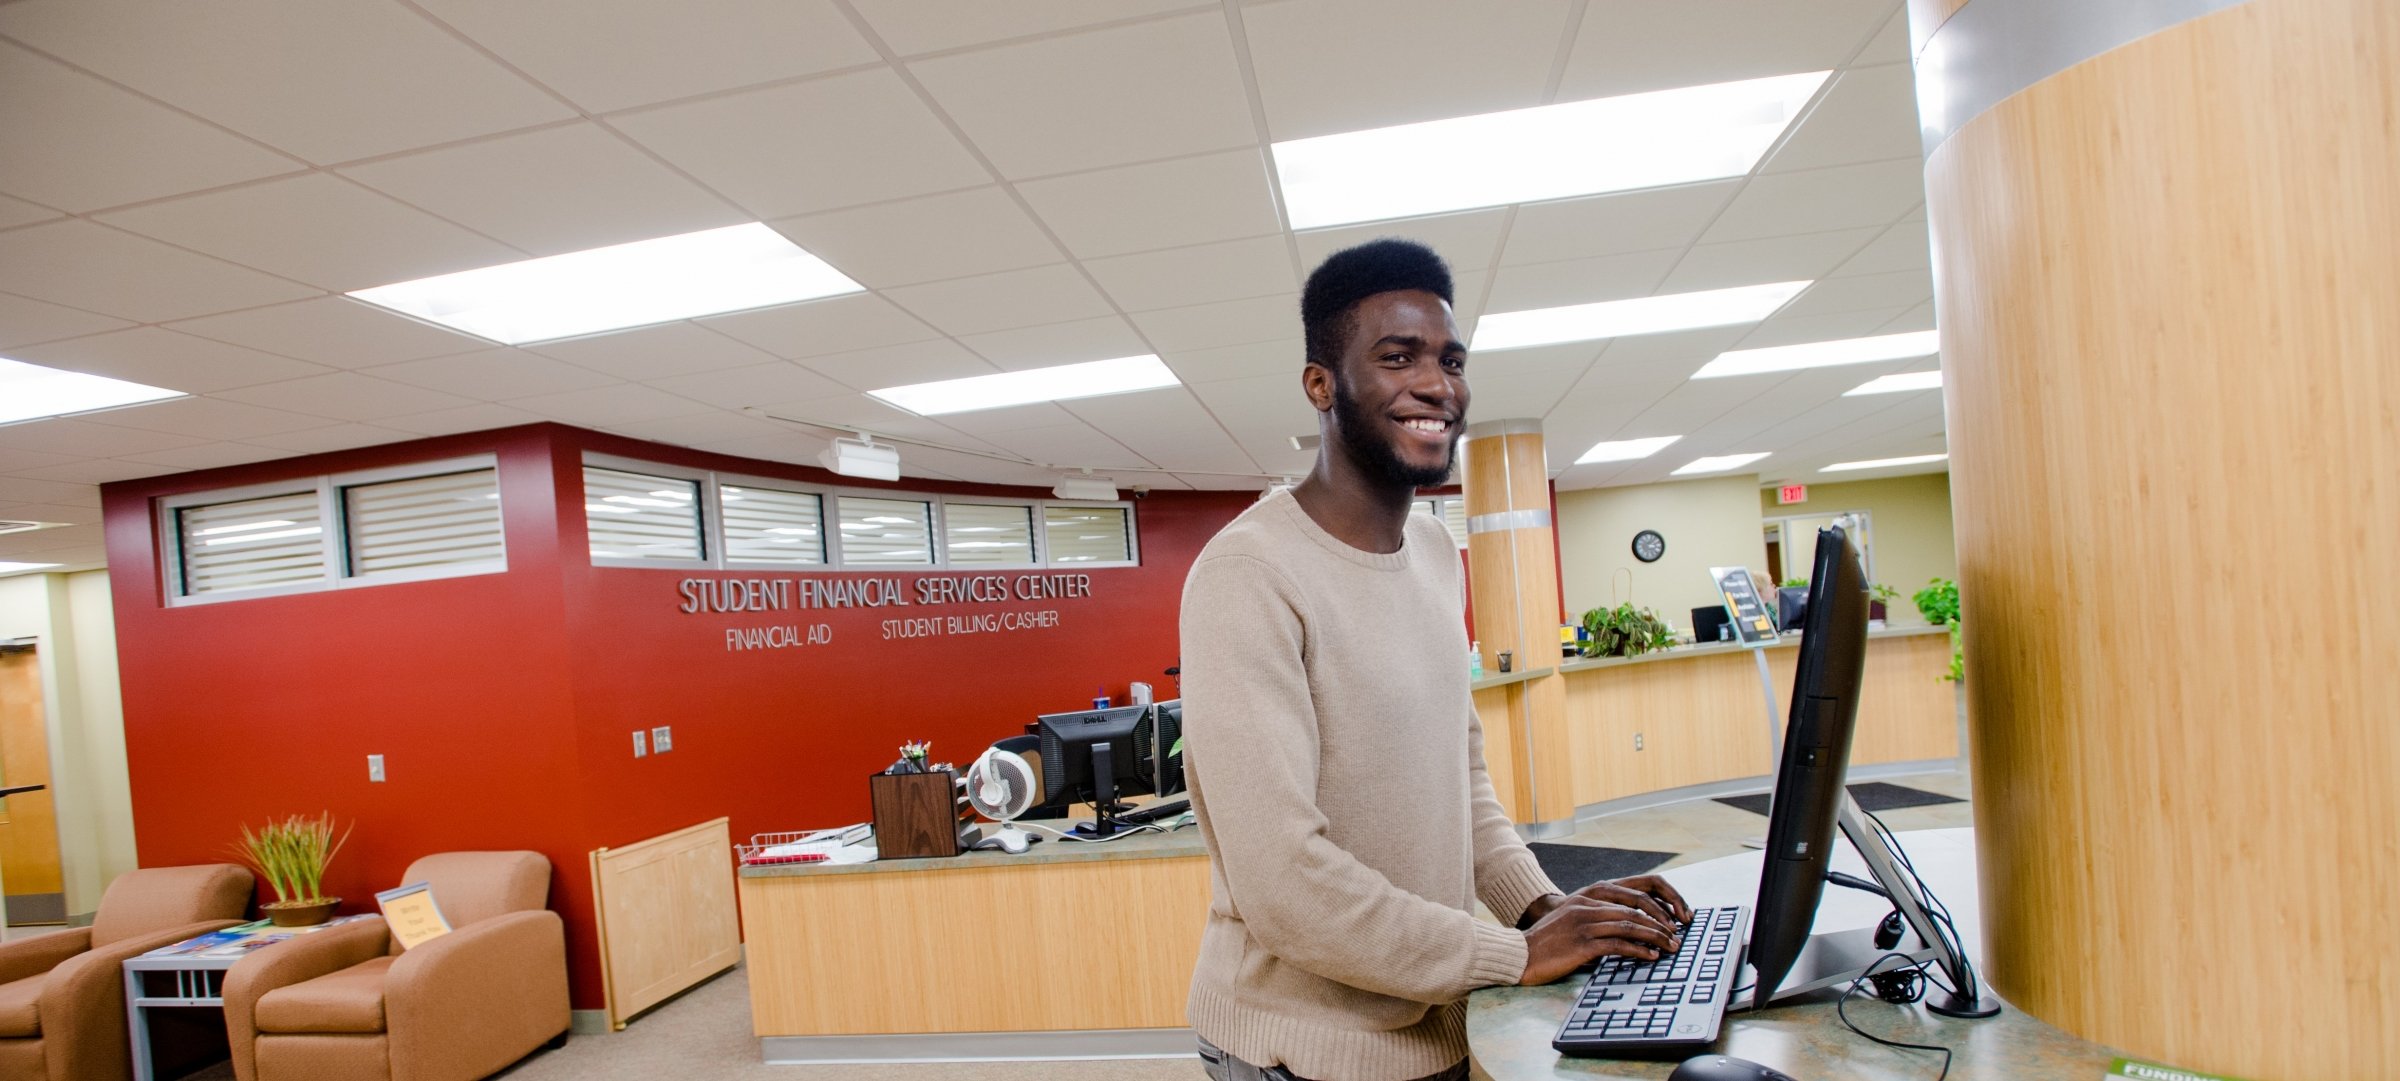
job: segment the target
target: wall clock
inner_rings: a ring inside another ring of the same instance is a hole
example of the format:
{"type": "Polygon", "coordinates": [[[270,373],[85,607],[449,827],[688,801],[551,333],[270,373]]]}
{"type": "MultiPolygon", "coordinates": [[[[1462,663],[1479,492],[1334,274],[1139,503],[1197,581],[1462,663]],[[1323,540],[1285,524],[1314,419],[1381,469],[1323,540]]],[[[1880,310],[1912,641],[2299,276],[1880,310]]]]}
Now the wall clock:
{"type": "Polygon", "coordinates": [[[1654,562],[1662,557],[1665,549],[1665,543],[1662,535],[1654,530],[1642,530],[1634,536],[1631,547],[1633,554],[1641,561],[1647,563],[1654,562]]]}

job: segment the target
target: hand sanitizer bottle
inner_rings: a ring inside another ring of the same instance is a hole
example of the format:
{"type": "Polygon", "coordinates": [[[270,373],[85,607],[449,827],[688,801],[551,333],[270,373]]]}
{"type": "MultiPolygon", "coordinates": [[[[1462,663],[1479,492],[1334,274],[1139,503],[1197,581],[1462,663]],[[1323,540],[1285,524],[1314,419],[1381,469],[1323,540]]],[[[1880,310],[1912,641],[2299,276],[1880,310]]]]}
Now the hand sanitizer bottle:
{"type": "Polygon", "coordinates": [[[1481,680],[1484,676],[1484,669],[1479,642],[1470,642],[1469,663],[1471,680],[1481,680]]]}

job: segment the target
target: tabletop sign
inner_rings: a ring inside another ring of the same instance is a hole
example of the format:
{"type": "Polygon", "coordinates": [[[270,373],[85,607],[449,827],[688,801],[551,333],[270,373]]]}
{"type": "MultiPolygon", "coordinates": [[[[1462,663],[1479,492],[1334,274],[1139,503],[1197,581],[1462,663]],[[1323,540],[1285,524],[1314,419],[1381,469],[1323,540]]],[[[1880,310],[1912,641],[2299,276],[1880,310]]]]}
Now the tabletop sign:
{"type": "Polygon", "coordinates": [[[1726,606],[1740,642],[1745,647],[1765,646],[1776,642],[1777,634],[1773,619],[1761,599],[1746,567],[1711,567],[1710,573],[1726,606]]]}
{"type": "Polygon", "coordinates": [[[403,949],[412,948],[449,932],[451,928],[431,894],[430,883],[420,882],[380,892],[376,895],[391,933],[401,944],[403,949]]]}
{"type": "Polygon", "coordinates": [[[1801,503],[1807,501],[1807,486],[1803,484],[1781,485],[1778,492],[1778,505],[1787,505],[1801,503]]]}

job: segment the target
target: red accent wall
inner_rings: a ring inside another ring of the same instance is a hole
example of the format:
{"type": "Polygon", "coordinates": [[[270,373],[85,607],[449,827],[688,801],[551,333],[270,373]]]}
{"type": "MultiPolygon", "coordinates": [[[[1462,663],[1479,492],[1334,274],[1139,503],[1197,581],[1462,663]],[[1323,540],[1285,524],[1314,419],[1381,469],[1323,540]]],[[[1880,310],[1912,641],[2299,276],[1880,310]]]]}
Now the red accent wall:
{"type": "MultiPolygon", "coordinates": [[[[867,819],[865,776],[889,763],[902,739],[932,739],[935,758],[962,762],[1035,716],[1088,703],[1098,686],[1121,701],[1137,678],[1172,697],[1180,585],[1201,545],[1257,497],[1251,492],[1156,492],[1136,507],[1141,567],[1090,569],[1093,597],[1035,602],[740,614],[682,614],[677,586],[685,577],[748,577],[777,572],[592,567],[585,551],[580,465],[584,450],[761,476],[878,488],[813,469],[708,454],[541,424],[103,486],[137,837],[144,866],[221,860],[240,823],[327,809],[357,828],[326,883],[360,912],[418,856],[446,850],[528,847],[553,863],[551,906],[567,920],[574,1006],[602,1005],[586,854],[726,814],[737,837],[867,819]],[[510,568],[503,573],[166,608],[152,501],[166,495],[480,453],[498,455],[510,568]],[[884,641],[884,619],[1036,607],[1060,611],[1056,628],[884,641]],[[830,645],[734,652],[726,649],[726,627],[829,623],[830,645]],[[674,751],[633,759],[631,732],[672,724],[674,751]],[[365,755],[385,754],[388,782],[368,783],[365,755]]],[[[1025,489],[912,481],[908,490],[1029,496],[1025,489]]]]}

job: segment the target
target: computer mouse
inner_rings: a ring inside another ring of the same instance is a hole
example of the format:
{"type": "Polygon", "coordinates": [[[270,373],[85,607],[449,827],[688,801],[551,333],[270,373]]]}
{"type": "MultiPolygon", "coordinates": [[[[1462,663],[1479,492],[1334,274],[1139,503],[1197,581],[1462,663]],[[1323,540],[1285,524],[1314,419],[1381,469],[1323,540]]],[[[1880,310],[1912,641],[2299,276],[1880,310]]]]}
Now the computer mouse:
{"type": "Polygon", "coordinates": [[[1769,1067],[1744,1059],[1718,1054],[1704,1054],[1685,1060],[1669,1075],[1669,1081],[1796,1081],[1791,1076],[1769,1067]]]}

